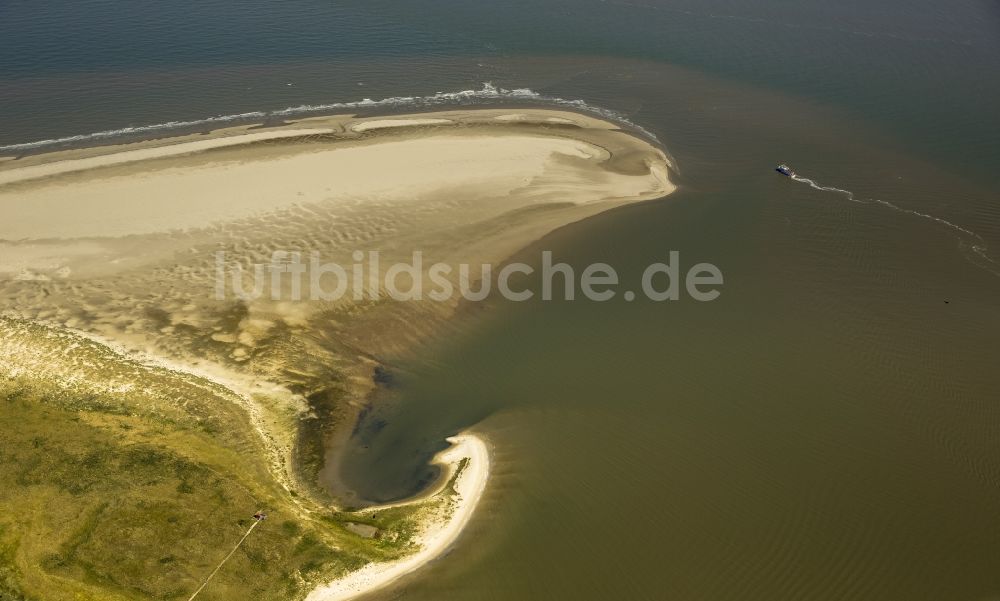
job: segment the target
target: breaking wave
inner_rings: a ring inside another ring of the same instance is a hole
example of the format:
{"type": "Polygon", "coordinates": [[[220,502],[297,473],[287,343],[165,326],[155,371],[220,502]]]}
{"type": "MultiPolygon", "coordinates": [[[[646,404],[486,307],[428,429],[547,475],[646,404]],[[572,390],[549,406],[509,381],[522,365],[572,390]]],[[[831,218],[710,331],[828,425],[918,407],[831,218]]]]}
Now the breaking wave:
{"type": "MultiPolygon", "coordinates": [[[[218,125],[245,122],[257,122],[269,118],[298,116],[313,113],[322,113],[346,109],[428,107],[455,105],[470,105],[519,100],[569,108],[597,115],[632,129],[662,146],[658,138],[651,132],[629,120],[617,111],[589,104],[583,100],[572,100],[540,94],[528,88],[505,89],[486,82],[481,89],[452,92],[440,92],[425,96],[397,96],[375,100],[367,98],[357,101],[295,106],[273,111],[258,111],[210,117],[194,120],[173,121],[149,125],[128,127],[85,134],[0,146],[0,151],[26,151],[51,146],[76,144],[155,132],[166,131],[209,125],[218,125]]],[[[676,165],[671,156],[671,165],[676,171],[676,165]]]]}

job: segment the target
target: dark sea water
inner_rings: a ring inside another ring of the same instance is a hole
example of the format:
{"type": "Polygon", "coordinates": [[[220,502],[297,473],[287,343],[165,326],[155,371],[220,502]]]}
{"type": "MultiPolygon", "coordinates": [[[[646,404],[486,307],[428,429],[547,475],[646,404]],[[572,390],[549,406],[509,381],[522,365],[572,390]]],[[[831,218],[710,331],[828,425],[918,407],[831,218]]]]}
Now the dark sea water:
{"type": "Polygon", "coordinates": [[[258,121],[282,109],[393,98],[374,110],[412,110],[449,103],[543,104],[557,97],[607,109],[655,135],[678,161],[680,190],[666,199],[623,208],[556,231],[518,257],[537,264],[542,249],[577,267],[599,260],[616,266],[623,281],[637,281],[644,267],[680,250],[683,264],[711,261],[726,274],[722,296],[714,302],[496,303],[470,311],[414,357],[398,359],[399,397],[370,418],[387,424],[351,452],[346,476],[369,499],[389,499],[410,493],[429,475],[423,464],[448,434],[470,427],[489,436],[495,448],[495,472],[480,512],[450,555],[380,597],[413,600],[637,599],[718,600],[824,599],[1000,599],[1000,117],[1000,9],[994,1],[671,1],[401,2],[88,2],[0,2],[0,142],[6,154],[110,139],[86,136],[54,145],[22,144],[127,128],[139,137],[171,130],[142,127],[177,121],[214,128],[234,114],[258,121]],[[777,176],[771,167],[782,160],[819,185],[823,190],[777,176]],[[456,94],[488,83],[514,93],[456,94]]]}

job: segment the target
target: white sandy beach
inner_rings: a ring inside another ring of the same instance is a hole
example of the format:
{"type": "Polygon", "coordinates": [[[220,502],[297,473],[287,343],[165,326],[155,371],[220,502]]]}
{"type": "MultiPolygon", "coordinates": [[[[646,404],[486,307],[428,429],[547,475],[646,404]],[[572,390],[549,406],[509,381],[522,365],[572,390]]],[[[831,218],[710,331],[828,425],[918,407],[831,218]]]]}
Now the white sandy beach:
{"type": "MultiPolygon", "coordinates": [[[[443,480],[449,481],[463,459],[469,460],[454,484],[457,498],[452,514],[442,523],[431,524],[419,539],[420,550],[402,559],[392,562],[370,564],[346,577],[316,588],[307,596],[306,601],[347,601],[382,588],[411,573],[443,554],[456,540],[470,520],[485,490],[490,470],[490,452],[485,440],[471,432],[446,439],[453,445],[436,456],[435,462],[447,466],[449,476],[443,480]]],[[[373,507],[368,511],[377,511],[380,507],[373,507]]]]}

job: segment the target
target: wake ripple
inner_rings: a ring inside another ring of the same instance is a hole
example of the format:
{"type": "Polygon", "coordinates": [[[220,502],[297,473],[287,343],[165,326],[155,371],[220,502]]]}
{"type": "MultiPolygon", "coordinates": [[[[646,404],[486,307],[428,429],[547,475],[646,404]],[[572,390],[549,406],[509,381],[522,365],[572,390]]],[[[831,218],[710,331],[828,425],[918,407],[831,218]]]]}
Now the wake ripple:
{"type": "Polygon", "coordinates": [[[816,190],[841,194],[852,202],[862,204],[877,204],[897,212],[914,216],[931,221],[946,227],[955,233],[961,249],[972,252],[979,259],[974,259],[965,252],[962,253],[973,264],[1000,278],[1000,264],[990,256],[988,247],[983,237],[973,231],[942,218],[929,214],[901,207],[889,201],[875,198],[867,198],[859,199],[851,191],[830,186],[825,186],[814,180],[796,174],[791,176],[791,180],[808,185],[816,190]]]}

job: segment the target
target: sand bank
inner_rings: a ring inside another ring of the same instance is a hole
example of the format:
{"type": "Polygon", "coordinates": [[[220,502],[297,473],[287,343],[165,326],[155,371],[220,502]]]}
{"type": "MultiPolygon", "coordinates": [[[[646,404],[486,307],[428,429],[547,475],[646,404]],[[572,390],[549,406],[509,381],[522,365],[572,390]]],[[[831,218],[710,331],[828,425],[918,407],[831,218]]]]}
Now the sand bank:
{"type": "MultiPolygon", "coordinates": [[[[294,206],[403,203],[460,195],[466,200],[487,198],[549,200],[544,193],[557,185],[565,199],[580,203],[611,198],[627,199],[668,193],[672,188],[659,173],[662,169],[653,153],[644,174],[593,170],[613,158],[599,140],[514,128],[456,128],[452,118],[367,120],[351,124],[349,132],[381,131],[376,140],[315,141],[316,137],[335,131],[329,127],[281,129],[139,149],[0,170],[0,240],[118,237],[176,230],[190,230],[274,212],[294,206]],[[413,124],[438,126],[394,135],[383,131],[413,124]],[[297,144],[279,144],[296,138],[297,144]]],[[[492,203],[507,210],[528,203],[492,203]]]]}
{"type": "MultiPolygon", "coordinates": [[[[369,203],[418,201],[437,191],[465,187],[471,195],[482,196],[481,192],[505,195],[543,173],[552,155],[592,159],[603,154],[599,148],[574,140],[524,135],[489,136],[431,135],[425,137],[388,141],[375,145],[357,145],[242,161],[212,160],[202,165],[167,165],[131,176],[118,174],[75,182],[69,194],[65,184],[47,184],[0,194],[0,206],[6,218],[0,226],[0,238],[13,239],[48,237],[65,238],[123,236],[177,229],[190,229],[278,210],[294,205],[344,203],[366,198],[369,203]]],[[[200,143],[188,143],[158,150],[163,157],[199,151],[190,147],[200,143]]]]}
{"type": "MultiPolygon", "coordinates": [[[[371,564],[343,578],[317,588],[308,595],[305,601],[346,601],[386,586],[421,567],[441,555],[453,544],[470,520],[485,490],[490,470],[490,454],[486,443],[481,437],[467,433],[447,439],[453,445],[436,456],[435,462],[447,467],[447,478],[443,481],[448,482],[459,468],[463,460],[469,459],[454,483],[455,501],[450,514],[439,523],[429,525],[418,541],[420,549],[411,555],[397,561],[371,564]]],[[[378,511],[381,507],[372,507],[366,511],[378,511]]]]}

